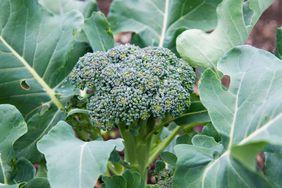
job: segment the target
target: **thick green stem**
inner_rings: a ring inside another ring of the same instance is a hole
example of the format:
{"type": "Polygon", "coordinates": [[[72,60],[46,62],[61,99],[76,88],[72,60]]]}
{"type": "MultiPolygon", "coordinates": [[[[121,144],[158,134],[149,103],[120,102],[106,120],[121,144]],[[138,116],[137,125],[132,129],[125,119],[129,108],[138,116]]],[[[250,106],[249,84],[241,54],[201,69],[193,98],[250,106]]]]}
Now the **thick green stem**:
{"type": "Polygon", "coordinates": [[[139,131],[137,133],[133,131],[125,125],[120,125],[119,127],[121,135],[124,141],[125,151],[124,150],[125,157],[125,161],[130,164],[130,169],[137,171],[143,179],[144,183],[143,187],[147,186],[146,185],[147,177],[147,169],[150,164],[153,163],[160,154],[171,142],[178,134],[182,130],[189,131],[193,130],[193,127],[198,124],[190,124],[186,126],[179,126],[174,129],[171,134],[155,147],[154,142],[156,142],[155,138],[160,135],[151,134],[157,129],[152,118],[151,120],[145,121],[140,121],[136,126],[134,125],[134,129],[139,131]]]}
{"type": "Polygon", "coordinates": [[[206,112],[207,112],[207,110],[203,110],[201,111],[193,112],[185,113],[178,117],[169,117],[163,120],[162,121],[161,123],[156,126],[155,127],[147,136],[148,137],[152,136],[152,134],[153,134],[160,131],[163,127],[167,125],[171,122],[177,120],[179,118],[187,116],[201,113],[206,112]]]}
{"type": "Polygon", "coordinates": [[[158,145],[152,152],[151,151],[150,157],[148,161],[148,164],[146,165],[150,165],[160,154],[171,142],[179,132],[180,131],[182,127],[179,126],[175,128],[171,134],[167,137],[159,144],[158,145]]]}
{"type": "Polygon", "coordinates": [[[145,187],[147,179],[147,171],[149,156],[151,148],[152,137],[146,138],[146,136],[153,128],[153,123],[148,121],[140,121],[136,128],[138,129],[138,133],[134,133],[128,128],[124,125],[119,126],[120,131],[121,135],[124,140],[125,150],[125,161],[129,163],[132,169],[140,173],[141,176],[144,180],[144,187],[145,187]]]}
{"type": "Polygon", "coordinates": [[[167,137],[151,151],[147,166],[154,162],[156,159],[163,151],[171,142],[178,134],[181,130],[186,130],[184,131],[188,132],[192,131],[194,127],[198,125],[199,124],[190,124],[186,126],[177,126],[171,133],[168,137],[167,137]]]}

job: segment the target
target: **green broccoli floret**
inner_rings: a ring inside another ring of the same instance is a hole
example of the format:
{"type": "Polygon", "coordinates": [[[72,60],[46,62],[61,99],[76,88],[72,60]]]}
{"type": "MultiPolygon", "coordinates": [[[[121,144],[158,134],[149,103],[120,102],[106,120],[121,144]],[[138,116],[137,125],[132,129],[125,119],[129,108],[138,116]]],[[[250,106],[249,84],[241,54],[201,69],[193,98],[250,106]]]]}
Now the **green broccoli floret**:
{"type": "Polygon", "coordinates": [[[80,89],[89,88],[89,89],[93,88],[95,83],[95,86],[99,81],[99,76],[101,71],[109,64],[110,64],[110,61],[108,57],[104,52],[98,52],[100,51],[93,53],[88,53],[81,57],[69,76],[71,83],[75,86],[80,89]]]}
{"type": "Polygon", "coordinates": [[[190,107],[190,94],[193,90],[193,86],[195,81],[195,74],[189,65],[169,50],[165,48],[155,47],[140,48],[136,46],[127,44],[128,45],[121,45],[111,49],[106,52],[100,52],[88,53],[80,59],[70,75],[71,82],[77,87],[81,89],[89,88],[95,91],[88,101],[87,108],[90,112],[91,119],[101,128],[106,129],[110,128],[114,125],[123,124],[130,125],[139,120],[145,120],[151,117],[162,119],[168,116],[178,116],[190,107]]]}
{"type": "Polygon", "coordinates": [[[157,178],[157,184],[159,188],[170,188],[172,187],[173,179],[173,170],[169,169],[164,169],[158,173],[157,178]]]}

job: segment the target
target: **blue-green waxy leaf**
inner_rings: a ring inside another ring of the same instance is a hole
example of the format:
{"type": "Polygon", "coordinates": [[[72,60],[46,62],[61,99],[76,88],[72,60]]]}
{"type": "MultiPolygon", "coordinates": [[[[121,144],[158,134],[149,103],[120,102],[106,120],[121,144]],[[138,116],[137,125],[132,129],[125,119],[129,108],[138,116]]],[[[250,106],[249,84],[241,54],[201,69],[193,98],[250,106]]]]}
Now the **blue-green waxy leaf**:
{"type": "Polygon", "coordinates": [[[79,0],[55,0],[57,1],[49,0],[38,0],[39,3],[50,12],[54,14],[63,14],[73,10],[77,10],[81,12],[87,17],[92,11],[97,10],[96,0],[87,0],[83,1],[79,0]]]}
{"type": "Polygon", "coordinates": [[[54,2],[53,0],[39,0],[39,3],[50,12],[55,15],[66,14],[70,11],[77,10],[81,12],[84,16],[84,23],[81,28],[81,31],[78,36],[78,40],[82,42],[89,43],[93,51],[106,51],[114,46],[114,40],[111,29],[107,20],[107,19],[103,13],[97,11],[97,6],[95,0],[87,0],[83,1],[79,0],[59,0],[54,2]]]}
{"type": "Polygon", "coordinates": [[[205,31],[197,29],[191,29],[184,32],[177,38],[177,50],[181,57],[189,61],[190,64],[196,67],[198,66],[203,67],[211,67],[216,68],[216,64],[219,59],[227,52],[234,47],[238,45],[244,44],[249,34],[259,18],[263,11],[270,6],[273,0],[246,0],[248,1],[240,0],[223,0],[221,4],[217,7],[217,14],[218,20],[216,28],[210,33],[206,33],[205,31]]]}
{"type": "Polygon", "coordinates": [[[263,141],[259,142],[254,142],[242,145],[236,146],[232,146],[231,151],[232,156],[239,161],[244,165],[250,169],[252,169],[254,172],[256,169],[256,165],[257,161],[256,160],[257,154],[265,148],[267,144],[267,142],[263,141]]]}
{"type": "Polygon", "coordinates": [[[25,186],[25,188],[50,188],[50,186],[48,180],[45,178],[39,177],[37,177],[28,182],[25,186]]]}
{"type": "Polygon", "coordinates": [[[22,158],[18,160],[17,161],[14,168],[13,173],[13,182],[21,183],[22,182],[27,182],[34,178],[36,171],[36,170],[32,163],[26,159],[22,158]]]}
{"type": "Polygon", "coordinates": [[[204,73],[200,86],[200,92],[201,100],[208,110],[213,124],[219,133],[229,139],[229,148],[234,144],[239,145],[260,141],[270,142],[274,144],[281,144],[279,137],[279,123],[282,119],[282,100],[280,96],[280,92],[282,84],[282,79],[279,75],[282,70],[282,65],[281,61],[271,54],[265,51],[248,46],[241,46],[230,51],[219,63],[218,68],[222,73],[231,77],[231,83],[227,91],[222,87],[219,78],[215,72],[209,70],[204,73]]]}
{"type": "Polygon", "coordinates": [[[206,31],[213,29],[216,24],[216,8],[220,1],[220,0],[207,1],[201,0],[114,0],[111,6],[109,16],[109,20],[115,33],[128,31],[135,32],[137,35],[139,45],[144,46],[157,46],[166,47],[175,51],[175,41],[177,36],[186,29],[191,29],[193,28],[202,29],[206,31]]]}
{"type": "Polygon", "coordinates": [[[64,113],[56,108],[57,107],[53,105],[47,109],[49,110],[45,112],[44,111],[42,115],[40,112],[36,113],[31,117],[27,120],[28,128],[28,132],[15,142],[14,148],[16,152],[18,157],[24,157],[28,159],[33,162],[39,162],[42,157],[40,151],[39,153],[36,147],[36,143],[41,139],[43,135],[47,134],[50,129],[59,121],[63,119],[64,119],[65,115],[64,113]]]}
{"type": "Polygon", "coordinates": [[[103,13],[99,12],[94,12],[91,16],[85,20],[83,28],[83,32],[93,51],[106,51],[109,49],[114,47],[114,40],[112,32],[109,24],[106,18],[103,13]]]}
{"type": "MultiPolygon", "coordinates": [[[[181,146],[176,146],[178,171],[184,168],[187,172],[185,178],[179,178],[180,174],[176,175],[175,180],[175,185],[179,185],[181,179],[188,184],[204,188],[221,188],[228,184],[230,188],[245,187],[272,187],[271,183],[268,182],[265,176],[259,175],[256,168],[256,156],[268,143],[273,144],[282,145],[281,135],[282,131],[281,127],[282,121],[282,100],[281,96],[282,82],[282,62],[271,53],[248,46],[239,46],[227,53],[218,64],[217,67],[224,75],[229,75],[231,82],[228,88],[222,87],[220,75],[212,70],[208,70],[204,73],[199,86],[201,101],[207,109],[214,127],[224,140],[225,149],[223,153],[218,156],[205,161],[200,166],[198,163],[200,157],[191,157],[189,165],[185,161],[191,156],[181,154],[182,150],[181,146]],[[189,173],[195,166],[197,166],[197,173],[193,176],[189,173]]],[[[194,147],[189,145],[184,147],[194,147]]]]}
{"type": "Polygon", "coordinates": [[[122,176],[110,176],[112,177],[104,176],[103,178],[104,184],[102,184],[102,188],[115,188],[141,188],[145,185],[142,185],[142,180],[141,176],[137,172],[128,170],[126,170],[122,176]]]}
{"type": "Polygon", "coordinates": [[[0,103],[10,103],[16,105],[24,116],[28,116],[38,109],[43,108],[43,104],[48,103],[54,103],[59,109],[63,109],[63,105],[59,100],[55,90],[56,86],[63,81],[79,57],[69,59],[69,56],[75,46],[73,31],[78,28],[83,22],[83,16],[78,11],[73,11],[63,15],[51,15],[42,9],[35,0],[28,1],[20,0],[2,0],[0,7],[0,72],[0,87],[1,91],[0,98],[0,103]]]}
{"type": "Polygon", "coordinates": [[[15,154],[13,149],[13,145],[17,139],[18,139],[27,132],[27,126],[24,120],[24,119],[20,113],[14,106],[10,105],[0,105],[0,183],[6,184],[11,183],[13,176],[12,178],[13,169],[10,165],[15,158],[15,154]]]}
{"type": "Polygon", "coordinates": [[[204,169],[205,165],[223,152],[223,145],[219,144],[211,137],[203,135],[195,135],[192,140],[193,145],[184,144],[180,144],[175,146],[175,153],[177,157],[176,170],[174,177],[174,182],[173,184],[175,188],[180,187],[184,185],[187,187],[197,187],[198,185],[197,179],[200,177],[204,169]]]}
{"type": "Polygon", "coordinates": [[[91,50],[87,44],[90,40],[91,46],[94,50],[104,50],[113,46],[113,38],[109,30],[108,24],[103,16],[98,14],[87,19],[82,16],[82,11],[85,17],[85,11],[89,8],[87,2],[75,1],[64,3],[64,0],[53,2],[46,0],[41,0],[40,4],[35,0],[26,1],[24,0],[2,0],[0,6],[0,99],[0,103],[7,103],[15,105],[23,115],[29,127],[29,132],[15,143],[15,147],[18,157],[24,157],[34,162],[39,162],[40,156],[35,146],[36,142],[54,126],[58,121],[63,119],[65,114],[63,112],[66,95],[72,95],[72,93],[66,93],[66,88],[62,89],[61,85],[80,56],[91,50]],[[85,40],[80,40],[79,36],[82,35],[83,31],[91,36],[85,40]],[[96,25],[92,30],[88,27],[96,25]],[[53,6],[56,10],[50,11],[53,6]],[[41,5],[46,5],[45,10],[41,5]],[[58,2],[61,6],[57,7],[58,2]],[[63,12],[55,12],[59,10],[63,12]]]}
{"type": "Polygon", "coordinates": [[[191,97],[191,106],[190,106],[188,111],[184,113],[180,116],[178,117],[174,120],[176,124],[182,126],[193,125],[202,124],[210,122],[210,119],[208,113],[206,109],[201,102],[199,98],[199,96],[193,95],[191,97]]]}
{"type": "Polygon", "coordinates": [[[68,74],[76,62],[78,58],[86,52],[85,47],[75,41],[74,31],[81,27],[83,23],[83,15],[77,11],[72,11],[62,15],[53,15],[49,13],[40,6],[36,0],[24,1],[26,0],[2,0],[0,6],[0,91],[0,103],[9,103],[15,105],[23,115],[29,126],[32,133],[27,135],[19,141],[17,141],[16,148],[18,154],[29,159],[33,158],[29,152],[33,153],[35,142],[41,138],[52,126],[57,123],[53,121],[60,119],[64,105],[60,99],[62,95],[56,89],[68,74]]]}
{"type": "Polygon", "coordinates": [[[99,176],[105,172],[108,160],[112,151],[116,148],[119,151],[123,149],[123,145],[121,139],[105,141],[98,141],[84,142],[75,137],[72,127],[66,123],[61,121],[46,135],[38,142],[37,146],[40,152],[44,154],[47,162],[48,178],[51,188],[59,188],[63,187],[74,188],[93,188],[99,176]]]}

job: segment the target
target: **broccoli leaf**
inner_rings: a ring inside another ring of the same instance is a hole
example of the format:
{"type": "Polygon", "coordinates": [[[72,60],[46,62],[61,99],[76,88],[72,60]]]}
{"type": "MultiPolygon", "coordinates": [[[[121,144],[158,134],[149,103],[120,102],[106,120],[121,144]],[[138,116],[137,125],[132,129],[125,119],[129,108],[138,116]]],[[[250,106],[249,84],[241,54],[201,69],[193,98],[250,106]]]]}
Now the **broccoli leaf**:
{"type": "Polygon", "coordinates": [[[272,146],[268,146],[265,153],[264,152],[265,158],[265,165],[263,169],[264,173],[275,185],[278,188],[282,186],[282,170],[281,172],[282,166],[282,160],[281,162],[282,156],[282,147],[280,146],[276,146],[270,145],[272,146]]]}
{"type": "Polygon", "coordinates": [[[99,12],[94,12],[89,18],[85,19],[84,25],[82,29],[82,31],[85,36],[85,37],[89,43],[93,51],[106,51],[109,49],[114,47],[114,40],[112,32],[109,24],[106,18],[103,13],[99,12]]]}
{"type": "Polygon", "coordinates": [[[16,150],[18,158],[23,156],[33,162],[39,162],[42,157],[38,151],[36,147],[37,142],[43,135],[47,134],[50,129],[59,121],[63,119],[64,119],[65,115],[62,111],[58,110],[56,106],[52,105],[51,107],[47,109],[48,111],[42,113],[41,115],[40,111],[35,113],[34,115],[29,118],[28,117],[27,123],[29,128],[28,132],[15,142],[14,149],[16,150]]]}
{"type": "Polygon", "coordinates": [[[82,42],[89,43],[93,51],[105,51],[113,47],[114,47],[114,40],[111,29],[107,20],[104,14],[100,12],[94,12],[98,11],[97,6],[95,0],[88,0],[84,1],[78,0],[59,0],[54,2],[53,0],[39,0],[40,4],[53,14],[56,15],[65,14],[73,10],[77,10],[81,12],[85,16],[83,27],[82,25],[81,31],[78,36],[78,40],[82,42]]]}
{"type": "Polygon", "coordinates": [[[99,141],[83,142],[76,137],[70,125],[69,126],[66,122],[60,121],[56,126],[51,129],[49,133],[42,138],[37,144],[38,150],[44,154],[47,162],[48,176],[51,188],[59,188],[63,187],[74,188],[94,187],[98,177],[106,171],[107,163],[111,153],[115,148],[120,151],[124,148],[121,139],[105,141],[99,141]]]}
{"type": "Polygon", "coordinates": [[[56,86],[64,79],[78,59],[78,57],[70,59],[69,56],[75,46],[74,45],[73,31],[83,23],[83,16],[77,12],[69,12],[68,14],[60,16],[53,16],[43,11],[35,0],[27,2],[23,0],[13,0],[11,1],[5,0],[1,3],[0,10],[1,14],[0,21],[1,25],[0,29],[1,33],[0,38],[0,85],[1,91],[5,91],[0,93],[0,102],[14,104],[21,111],[24,116],[30,115],[35,109],[42,108],[42,103],[54,103],[60,109],[64,108],[55,91],[56,86]]]}
{"type": "Polygon", "coordinates": [[[266,180],[266,178],[257,173],[256,164],[256,156],[264,147],[267,143],[282,145],[281,135],[282,133],[281,127],[282,119],[282,100],[281,96],[282,80],[282,62],[270,53],[248,46],[240,46],[227,53],[216,67],[225,75],[229,75],[231,79],[231,83],[228,89],[221,85],[221,80],[217,73],[212,70],[206,70],[200,82],[199,90],[201,99],[204,105],[208,110],[211,120],[216,130],[224,139],[223,143],[225,147],[225,151],[220,155],[213,155],[213,157],[199,164],[199,157],[193,157],[182,154],[194,146],[188,145],[182,146],[177,145],[175,148],[178,159],[177,164],[177,169],[186,169],[185,177],[181,178],[178,172],[175,178],[175,185],[179,185],[180,181],[184,181],[186,186],[193,182],[199,187],[219,188],[227,186],[231,188],[240,187],[271,187],[266,180]],[[196,166],[198,169],[196,174],[190,170],[196,166]],[[190,160],[189,164],[185,159],[190,160]]]}
{"type": "Polygon", "coordinates": [[[28,182],[25,186],[25,188],[50,188],[50,186],[48,180],[46,178],[38,177],[36,178],[35,178],[28,182]]]}
{"type": "Polygon", "coordinates": [[[122,188],[141,188],[145,185],[142,185],[142,180],[141,176],[137,172],[128,170],[126,170],[122,176],[110,176],[112,177],[104,176],[103,178],[104,184],[102,184],[102,188],[111,188],[115,187],[122,188]]]}
{"type": "MultiPolygon", "coordinates": [[[[8,184],[12,184],[16,182],[26,181],[33,178],[35,171],[31,163],[25,159],[21,159],[17,161],[13,147],[14,143],[18,139],[27,132],[27,126],[22,115],[20,113],[14,106],[5,104],[6,105],[0,105],[0,187],[8,186],[8,184]]],[[[16,187],[18,185],[12,185],[16,187]]]]}
{"type": "Polygon", "coordinates": [[[216,24],[216,14],[215,10],[220,0],[207,1],[201,0],[152,0],[116,0],[112,3],[109,15],[109,20],[114,32],[125,32],[129,31],[134,32],[138,35],[139,44],[143,43],[142,47],[147,46],[154,46],[167,47],[175,52],[175,40],[177,36],[186,29],[190,29],[194,28],[201,29],[208,31],[214,28],[216,24]]]}
{"type": "Polygon", "coordinates": [[[173,187],[180,187],[183,185],[188,185],[185,187],[200,187],[196,185],[198,184],[197,179],[201,174],[205,166],[205,164],[212,160],[215,156],[221,154],[223,150],[223,145],[219,144],[211,137],[203,135],[195,135],[192,140],[193,145],[184,144],[180,144],[175,146],[175,151],[177,158],[176,169],[173,182],[174,180],[173,187]]]}
{"type": "Polygon", "coordinates": [[[18,159],[13,170],[14,170],[13,175],[13,181],[18,183],[22,182],[26,182],[34,178],[36,171],[36,170],[32,163],[26,159],[22,158],[21,158],[19,159],[18,159]]]}
{"type": "Polygon", "coordinates": [[[277,33],[276,48],[276,56],[281,59],[282,59],[282,27],[281,27],[277,29],[277,33]]]}
{"type": "Polygon", "coordinates": [[[74,10],[78,10],[83,13],[85,17],[86,17],[90,16],[92,11],[96,11],[97,9],[97,5],[95,0],[87,0],[83,1],[79,0],[55,0],[57,1],[51,0],[38,0],[39,3],[50,12],[54,14],[63,14],[70,11],[74,10]]]}
{"type": "Polygon", "coordinates": [[[187,60],[195,67],[199,66],[204,67],[211,67],[215,68],[218,60],[228,51],[237,45],[244,44],[247,38],[253,27],[264,10],[269,7],[273,0],[249,0],[245,1],[241,0],[223,0],[221,4],[217,7],[217,13],[218,21],[217,26],[213,32],[207,34],[204,30],[194,29],[188,30],[182,33],[177,39],[177,50],[181,57],[187,60]]]}
{"type": "MultiPolygon", "coordinates": [[[[80,56],[90,50],[89,45],[84,41],[78,41],[83,26],[88,27],[84,23],[84,19],[81,13],[75,10],[58,15],[49,13],[39,5],[36,0],[27,1],[21,0],[2,0],[0,7],[0,87],[1,92],[0,97],[0,103],[9,103],[15,105],[23,115],[29,126],[29,132],[16,142],[15,147],[19,156],[23,156],[35,163],[41,158],[35,146],[36,142],[45,134],[60,120],[64,118],[64,101],[66,97],[72,95],[73,91],[61,85],[80,56]]],[[[108,30],[108,26],[103,22],[103,18],[98,15],[97,18],[98,22],[95,28],[96,33],[91,33],[93,39],[99,34],[98,38],[109,37],[113,38],[111,34],[104,36],[108,30]]],[[[91,42],[93,49],[97,50],[101,47],[101,43],[97,42],[91,42]]],[[[85,23],[91,22],[92,16],[85,23]]],[[[112,46],[112,43],[107,44],[112,46]]]]}
{"type": "Polygon", "coordinates": [[[9,103],[15,105],[21,112],[31,127],[29,130],[33,132],[27,135],[19,141],[21,147],[15,147],[21,150],[30,150],[34,149],[34,143],[47,131],[53,126],[58,117],[62,115],[61,110],[65,107],[59,98],[59,94],[56,90],[57,86],[63,81],[76,62],[79,56],[86,52],[84,47],[74,41],[73,31],[83,23],[83,17],[78,11],[70,12],[65,15],[55,16],[51,15],[42,9],[36,1],[13,0],[11,1],[5,0],[1,2],[0,9],[1,14],[0,19],[0,29],[1,33],[0,38],[0,90],[3,91],[0,95],[0,103],[9,103]],[[22,147],[27,145],[27,149],[22,147]]]}
{"type": "Polygon", "coordinates": [[[183,113],[180,117],[178,117],[174,120],[176,124],[182,126],[186,126],[190,125],[191,126],[195,125],[204,124],[210,122],[210,118],[208,114],[208,112],[201,102],[199,97],[195,95],[192,95],[191,98],[191,105],[188,111],[183,113]]]}

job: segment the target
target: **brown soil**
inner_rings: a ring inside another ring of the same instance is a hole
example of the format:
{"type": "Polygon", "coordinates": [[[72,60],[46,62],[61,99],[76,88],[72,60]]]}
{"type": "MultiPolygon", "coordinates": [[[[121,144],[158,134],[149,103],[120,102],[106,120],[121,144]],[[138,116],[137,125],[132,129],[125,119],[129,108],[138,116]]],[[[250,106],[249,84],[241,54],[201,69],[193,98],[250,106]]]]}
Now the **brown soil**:
{"type": "Polygon", "coordinates": [[[273,52],[275,51],[276,43],[276,29],[282,25],[282,0],[274,0],[274,2],[271,7],[266,10],[256,25],[247,41],[247,43],[259,48],[260,48],[273,52]]]}

